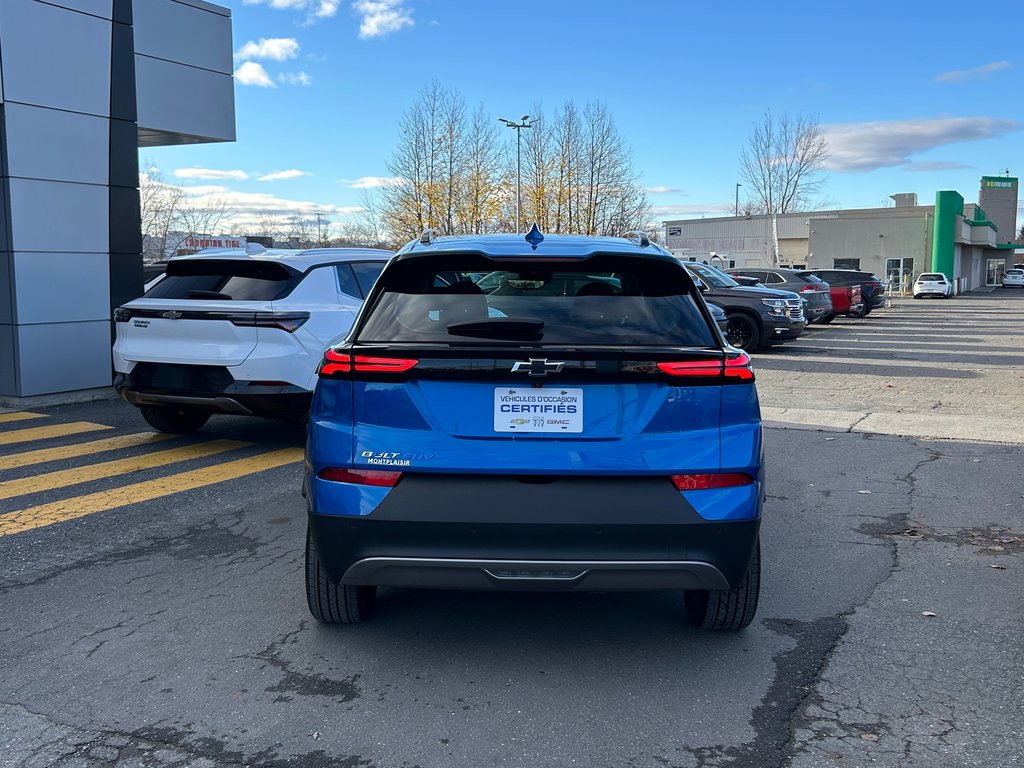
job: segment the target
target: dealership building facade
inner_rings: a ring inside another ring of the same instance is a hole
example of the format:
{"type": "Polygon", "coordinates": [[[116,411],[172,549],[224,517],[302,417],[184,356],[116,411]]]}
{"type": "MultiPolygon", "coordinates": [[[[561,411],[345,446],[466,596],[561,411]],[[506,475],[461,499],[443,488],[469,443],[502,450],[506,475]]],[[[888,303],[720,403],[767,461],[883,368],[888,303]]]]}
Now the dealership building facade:
{"type": "Polygon", "coordinates": [[[111,384],[111,309],[141,294],[143,282],[138,165],[138,147],[235,140],[231,20],[228,9],[199,0],[0,0],[0,397],[10,400],[61,392],[107,387],[111,384]]]}
{"type": "Polygon", "coordinates": [[[888,280],[907,283],[922,272],[941,272],[954,281],[957,292],[1001,283],[1004,271],[1014,263],[1015,245],[1019,179],[1007,176],[983,176],[977,203],[967,203],[957,191],[937,191],[934,205],[919,205],[916,193],[892,195],[893,207],[697,219],[664,222],[665,245],[682,259],[704,261],[722,267],[790,266],[804,268],[848,268],[872,272],[888,280]]]}

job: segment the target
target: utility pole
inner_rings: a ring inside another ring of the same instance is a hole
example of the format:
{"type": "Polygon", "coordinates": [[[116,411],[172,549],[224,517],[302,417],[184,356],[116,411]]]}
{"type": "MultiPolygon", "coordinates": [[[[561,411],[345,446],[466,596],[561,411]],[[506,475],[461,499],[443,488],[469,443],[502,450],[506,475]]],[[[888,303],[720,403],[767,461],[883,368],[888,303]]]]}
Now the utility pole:
{"type": "Polygon", "coordinates": [[[532,124],[528,122],[529,115],[523,115],[519,122],[511,121],[500,117],[498,121],[503,123],[508,127],[516,130],[517,142],[517,160],[516,221],[515,230],[518,235],[520,233],[521,219],[521,130],[525,128],[531,128],[532,124]]]}
{"type": "Polygon", "coordinates": [[[320,248],[325,246],[324,237],[322,226],[322,213],[318,212],[316,213],[317,221],[317,231],[318,235],[317,240],[317,244],[320,248]]]}
{"type": "Polygon", "coordinates": [[[740,183],[735,183],[735,199],[734,216],[738,217],[738,200],[739,188],[743,185],[740,183]]]}

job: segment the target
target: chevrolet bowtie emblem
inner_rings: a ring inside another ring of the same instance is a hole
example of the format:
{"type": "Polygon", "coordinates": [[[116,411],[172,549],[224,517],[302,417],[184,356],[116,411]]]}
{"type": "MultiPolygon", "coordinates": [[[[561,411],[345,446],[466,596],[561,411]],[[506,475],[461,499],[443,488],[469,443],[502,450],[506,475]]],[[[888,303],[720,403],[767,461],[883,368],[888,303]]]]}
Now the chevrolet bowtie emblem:
{"type": "Polygon", "coordinates": [[[541,359],[531,358],[527,361],[518,361],[513,364],[512,369],[512,373],[523,372],[527,372],[530,377],[541,377],[546,376],[550,373],[557,373],[561,371],[565,364],[564,362],[549,362],[548,359],[541,359]]]}
{"type": "Polygon", "coordinates": [[[170,310],[162,313],[162,317],[169,319],[178,319],[184,316],[182,312],[170,310]]]}

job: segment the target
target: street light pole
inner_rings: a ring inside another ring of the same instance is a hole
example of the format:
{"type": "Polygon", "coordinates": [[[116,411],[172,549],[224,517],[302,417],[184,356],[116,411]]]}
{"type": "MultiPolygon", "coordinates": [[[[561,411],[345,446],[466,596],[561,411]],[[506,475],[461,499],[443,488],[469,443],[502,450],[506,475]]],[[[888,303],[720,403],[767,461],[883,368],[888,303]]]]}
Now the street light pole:
{"type": "Polygon", "coordinates": [[[735,183],[735,201],[734,216],[738,216],[738,198],[739,188],[743,185],[740,183],[735,183]]]}
{"type": "Polygon", "coordinates": [[[497,119],[508,127],[516,130],[517,140],[517,184],[516,207],[516,233],[520,233],[521,217],[521,143],[520,138],[522,129],[527,128],[531,128],[532,124],[528,122],[529,115],[523,115],[519,122],[512,121],[502,118],[497,119]]]}

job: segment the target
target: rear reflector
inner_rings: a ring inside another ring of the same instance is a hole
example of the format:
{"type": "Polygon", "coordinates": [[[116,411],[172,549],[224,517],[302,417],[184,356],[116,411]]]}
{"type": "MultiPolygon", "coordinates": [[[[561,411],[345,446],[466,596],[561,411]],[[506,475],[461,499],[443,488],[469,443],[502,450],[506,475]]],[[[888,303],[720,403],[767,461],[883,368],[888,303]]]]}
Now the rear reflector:
{"type": "Polygon", "coordinates": [[[338,468],[326,468],[317,473],[318,478],[331,481],[373,486],[392,487],[400,480],[403,472],[366,470],[338,468]]]}
{"type": "Polygon", "coordinates": [[[751,484],[755,481],[751,476],[744,473],[709,473],[705,474],[688,474],[671,476],[671,480],[678,490],[683,491],[702,490],[741,486],[751,484]]]}
{"type": "Polygon", "coordinates": [[[740,351],[727,354],[723,365],[722,361],[716,360],[698,360],[678,362],[659,362],[657,366],[659,370],[673,377],[683,377],[724,378],[742,381],[754,381],[754,375],[749,357],[745,352],[740,351]]]}
{"type": "Polygon", "coordinates": [[[320,376],[329,376],[340,373],[363,372],[390,373],[403,373],[416,366],[420,362],[416,359],[373,357],[357,355],[353,356],[329,348],[325,353],[319,372],[320,376]]]}

